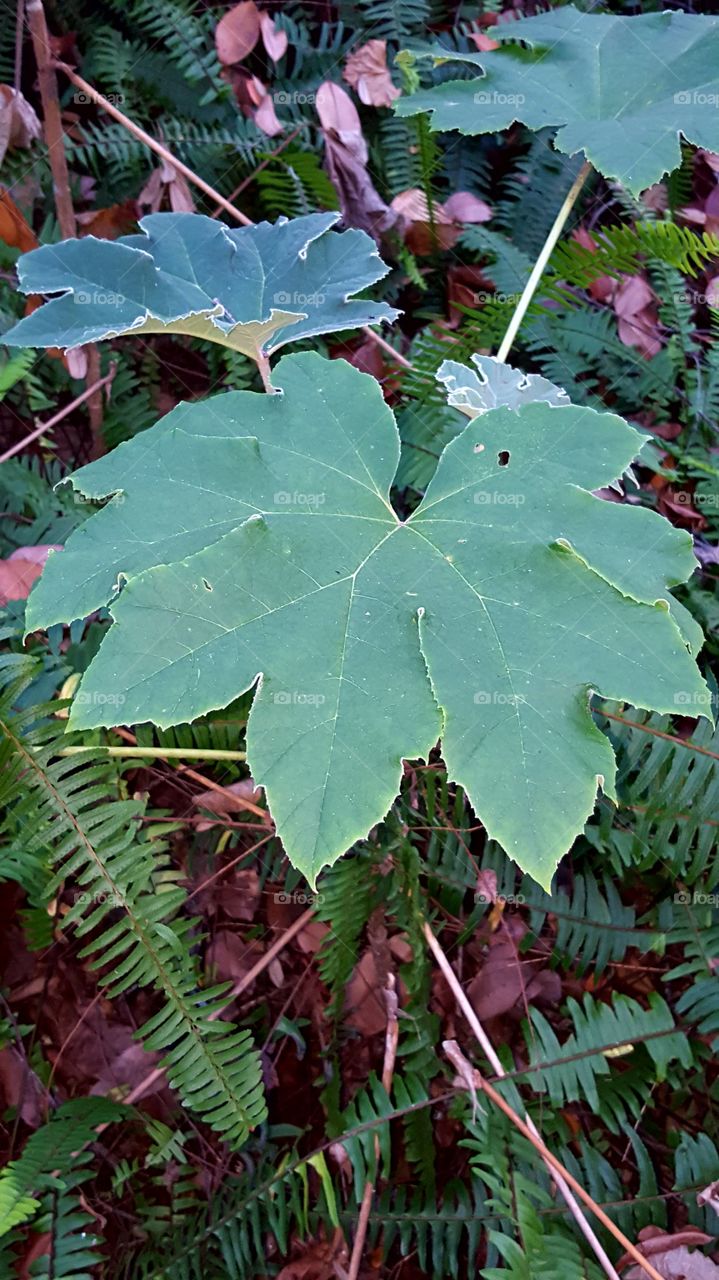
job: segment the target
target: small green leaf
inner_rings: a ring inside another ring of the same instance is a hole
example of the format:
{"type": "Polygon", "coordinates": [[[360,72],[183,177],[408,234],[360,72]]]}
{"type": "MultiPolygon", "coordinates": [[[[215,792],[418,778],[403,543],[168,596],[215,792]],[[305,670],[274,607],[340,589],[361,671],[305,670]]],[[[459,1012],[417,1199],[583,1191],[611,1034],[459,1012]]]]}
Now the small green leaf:
{"type": "Polygon", "coordinates": [[[2,339],[8,345],[72,347],[128,333],[176,332],[210,340],[243,352],[255,360],[292,341],[327,332],[393,320],[398,313],[381,302],[352,299],[352,295],[383,277],[387,271],[369,237],[359,230],[331,233],[338,213],[316,213],[288,221],[231,229],[210,218],[188,213],[159,213],[139,220],[143,233],[111,241],[87,237],[38,248],[18,259],[20,287],[25,293],[62,294],[20,321],[2,339]]]}
{"type": "MultiPolygon", "coordinates": [[[[707,711],[709,696],[691,655],[701,637],[668,590],[689,576],[694,566],[691,537],[646,509],[602,501],[592,493],[626,470],[643,438],[613,414],[514,396],[520,408],[498,407],[475,418],[445,450],[422,504],[406,522],[397,517],[388,497],[400,450],[396,426],[377,383],[347,364],[308,353],[284,358],[277,367],[278,396],[234,392],[178,407],[154,428],[76,473],[72,483],[88,496],[117,495],[52,555],[27,605],[30,629],[109,606],[114,622],[80,685],[70,717],[74,728],[151,720],[162,727],[193,719],[257,685],[248,728],[248,761],[267,799],[288,856],[312,880],[385,815],[399,789],[403,759],[426,758],[440,734],[449,776],[464,785],[481,821],[512,857],[544,885],[593,808],[598,782],[612,795],[615,766],[610,742],[596,727],[589,711],[589,691],[669,713],[688,700],[707,711]]],[[[454,386],[486,392],[473,370],[453,368],[454,386]]]]}
{"type": "Polygon", "coordinates": [[[438,47],[428,52],[435,61],[465,62],[476,66],[482,74],[470,79],[448,81],[398,100],[395,109],[401,117],[431,111],[433,130],[457,130],[466,134],[492,133],[519,121],[535,130],[549,126],[557,128],[556,147],[570,156],[581,151],[604,177],[617,180],[637,195],[681,162],[680,137],[714,152],[719,150],[719,18],[673,11],[630,16],[584,13],[569,5],[537,16],[493,27],[491,36],[507,45],[493,52],[459,53],[438,47]]]}

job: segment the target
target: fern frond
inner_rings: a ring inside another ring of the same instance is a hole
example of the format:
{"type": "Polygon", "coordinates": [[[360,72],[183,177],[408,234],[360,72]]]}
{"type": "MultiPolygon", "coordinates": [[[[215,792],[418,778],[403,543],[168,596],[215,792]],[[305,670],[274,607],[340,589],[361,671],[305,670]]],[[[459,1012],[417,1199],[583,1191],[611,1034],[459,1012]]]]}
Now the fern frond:
{"type": "Polygon", "coordinates": [[[226,986],[202,990],[191,953],[192,921],[179,915],[185,895],[168,868],[166,856],[148,840],[137,839],[135,828],[143,808],[141,802],[117,798],[117,780],[102,753],[91,749],[79,755],[59,755],[70,738],[51,716],[57,705],[14,711],[18,686],[12,686],[0,701],[0,731],[6,766],[2,781],[9,802],[8,821],[11,830],[22,831],[31,853],[48,849],[57,871],[47,893],[55,893],[66,878],[72,876],[82,892],[64,920],[66,928],[73,924],[79,937],[93,936],[81,955],[93,957],[91,967],[108,969],[103,978],[111,995],[118,995],[134,985],[155,985],[166,1001],[141,1031],[146,1048],[160,1052],[170,1082],[203,1120],[237,1146],[264,1117],[260,1064],[249,1033],[232,1028],[217,1017],[223,1008],[226,986]]]}

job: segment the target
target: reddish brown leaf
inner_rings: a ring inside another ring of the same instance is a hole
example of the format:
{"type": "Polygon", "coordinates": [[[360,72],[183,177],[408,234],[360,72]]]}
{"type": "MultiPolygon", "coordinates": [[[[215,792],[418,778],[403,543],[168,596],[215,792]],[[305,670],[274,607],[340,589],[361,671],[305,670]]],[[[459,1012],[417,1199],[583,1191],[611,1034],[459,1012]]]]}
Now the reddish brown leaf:
{"type": "Polygon", "coordinates": [[[215,31],[215,40],[218,57],[222,65],[231,65],[239,62],[249,54],[257,43],[260,33],[260,15],[254,0],[242,0],[220,18],[215,31]]]}
{"type": "Polygon", "coordinates": [[[356,91],[363,104],[379,107],[390,107],[393,101],[400,96],[400,90],[393,85],[387,63],[387,49],[386,40],[372,39],[358,49],[348,57],[342,76],[356,91]]]}
{"type": "Polygon", "coordinates": [[[288,38],[286,32],[277,28],[274,21],[268,13],[260,13],[260,27],[263,41],[266,51],[273,62],[277,62],[285,54],[288,44],[288,38]]]}
{"type": "Polygon", "coordinates": [[[18,548],[6,560],[0,560],[0,604],[4,605],[10,601],[26,599],[34,583],[40,576],[50,550],[62,550],[61,546],[50,544],[33,547],[18,548]]]}
{"type": "Polygon", "coordinates": [[[32,229],[18,208],[8,191],[4,190],[0,192],[0,240],[10,247],[19,249],[23,253],[30,251],[38,246],[38,241],[32,229]]]}

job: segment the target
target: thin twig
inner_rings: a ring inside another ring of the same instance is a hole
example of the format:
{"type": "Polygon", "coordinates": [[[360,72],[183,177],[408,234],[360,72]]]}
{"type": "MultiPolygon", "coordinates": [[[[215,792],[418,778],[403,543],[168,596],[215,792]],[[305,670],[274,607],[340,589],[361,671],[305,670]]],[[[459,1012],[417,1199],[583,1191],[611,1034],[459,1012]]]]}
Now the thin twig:
{"type": "MultiPolygon", "coordinates": [[[[502,1063],[449,963],[448,959],[429,925],[424,921],[423,931],[428,944],[436,960],[485,1055],[497,1076],[501,1079],[506,1074],[502,1063]]],[[[550,1169],[557,1187],[578,1226],[610,1280],[620,1280],[619,1276],[568,1186],[568,1177],[564,1176],[563,1166],[559,1165],[559,1170],[553,1165],[550,1169]]],[[[535,1146],[541,1141],[531,1118],[526,1116],[526,1126],[536,1137],[535,1146]]]]}
{"type": "Polygon", "coordinates": [[[114,364],[108,374],[88,387],[77,397],[46,422],[41,424],[19,442],[4,452],[0,457],[0,465],[24,450],[29,445],[52,429],[78,407],[105,386],[111,383],[115,372],[114,364]]]}
{"type": "MultiPolygon", "coordinates": [[[[391,1091],[397,1052],[399,1034],[398,1019],[398,1006],[394,974],[389,973],[384,994],[387,1013],[384,1056],[382,1076],[382,1084],[387,1094],[391,1091]]],[[[359,1212],[350,1262],[346,1280],[357,1280],[361,1263],[369,1221],[374,1190],[374,1181],[368,1180],[365,1185],[359,1212]]],[[[379,1166],[380,1148],[379,1137],[376,1133],[374,1141],[375,1160],[376,1170],[379,1166]]]]}
{"type": "MultiPolygon", "coordinates": [[[[53,190],[58,221],[63,238],[76,238],[77,226],[72,200],[55,66],[42,0],[28,0],[26,11],[37,68],[43,115],[44,132],[53,182],[53,190]]],[[[87,362],[86,377],[91,386],[87,399],[92,438],[92,456],[97,458],[104,450],[102,431],[103,407],[102,397],[98,388],[100,369],[100,357],[96,346],[89,344],[84,347],[87,362]]]]}
{"type": "MultiPolygon", "coordinates": [[[[485,1093],[535,1148],[552,1171],[558,1186],[560,1178],[571,1188],[651,1280],[664,1280],[661,1275],[641,1252],[624,1234],[563,1165],[548,1149],[529,1121],[523,1121],[497,1090],[478,1073],[479,1085],[485,1093]]],[[[613,1268],[610,1274],[617,1275],[613,1268]]]]}
{"type": "Polygon", "coordinates": [[[557,215],[534,265],[511,319],[497,354],[498,361],[505,361],[520,327],[532,298],[540,281],[555,245],[578,196],[591,169],[589,162],[584,162],[557,215]]]}

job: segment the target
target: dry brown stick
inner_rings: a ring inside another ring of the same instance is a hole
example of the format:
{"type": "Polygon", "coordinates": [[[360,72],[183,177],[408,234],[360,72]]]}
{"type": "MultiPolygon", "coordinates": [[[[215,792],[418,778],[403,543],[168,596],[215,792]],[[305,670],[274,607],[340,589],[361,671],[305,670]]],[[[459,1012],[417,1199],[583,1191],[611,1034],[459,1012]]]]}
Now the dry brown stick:
{"type": "MultiPolygon", "coordinates": [[[[227,788],[211,779],[207,778],[193,769],[185,766],[176,771],[197,782],[207,789],[213,790],[223,795],[227,795],[227,788]]],[[[231,793],[236,803],[256,815],[264,819],[269,820],[268,812],[243,797],[239,797],[231,793]]],[[[130,744],[137,744],[137,737],[130,731],[122,727],[118,727],[113,731],[130,744]]]]}
{"type": "Polygon", "coordinates": [[[664,1280],[661,1275],[641,1252],[624,1234],[604,1211],[554,1155],[549,1150],[533,1128],[517,1114],[496,1089],[477,1072],[479,1086],[491,1101],[501,1110],[537,1151],[548,1166],[553,1170],[556,1180],[561,1178],[584,1203],[599,1220],[651,1280],[664,1280]]]}
{"type": "MultiPolygon", "coordinates": [[[[87,95],[89,99],[102,108],[151,150],[176,169],[237,221],[244,225],[253,225],[251,220],[165,147],[122,112],[102,94],[66,64],[60,61],[55,61],[52,67],[62,71],[73,84],[87,95]]],[[[30,0],[32,4],[40,0],[30,0]]]]}
{"type": "MultiPolygon", "coordinates": [[[[268,154],[256,168],[241,181],[227,199],[234,201],[255,179],[259,173],[263,171],[301,132],[303,128],[299,126],[286,136],[275,150],[268,154]]],[[[218,207],[210,216],[214,219],[219,216],[220,209],[218,207]]]]}
{"type": "Polygon", "coordinates": [[[71,197],[69,176],[54,62],[42,0],[28,0],[26,11],[38,73],[38,80],[43,112],[45,138],[52,175],[55,204],[61,233],[64,238],[74,238],[77,233],[75,215],[71,197]]]}
{"type": "MultiPolygon", "coordinates": [[[[444,952],[429,925],[425,921],[423,931],[428,944],[458,1004],[462,1010],[476,1038],[480,1044],[496,1075],[501,1078],[506,1075],[504,1067],[457,978],[444,952]]],[[[610,1280],[619,1280],[619,1276],[586,1217],[571,1192],[568,1180],[564,1175],[563,1167],[559,1164],[559,1172],[554,1165],[550,1169],[557,1187],[578,1226],[610,1280]]],[[[541,1140],[531,1118],[527,1115],[526,1120],[528,1131],[533,1131],[538,1144],[541,1140]]],[[[596,1203],[590,1199],[591,1206],[596,1203]]]]}
{"type": "Polygon", "coordinates": [[[106,375],[91,385],[82,393],[46,422],[41,424],[19,442],[11,447],[0,456],[0,463],[7,461],[57,425],[76,408],[112,381],[115,371],[114,365],[106,375]]]}
{"type": "MultiPolygon", "coordinates": [[[[245,226],[254,225],[252,220],[209,184],[121,111],[103,95],[62,61],[55,61],[52,65],[55,69],[60,70],[97,105],[101,107],[130,132],[164,160],[173,166],[239,223],[245,226]]],[[[400,355],[378,334],[368,326],[362,326],[362,332],[396,360],[403,367],[411,367],[410,362],[400,355]]]]}
{"type": "MultiPolygon", "coordinates": [[[[399,1031],[397,1014],[398,1008],[394,974],[389,973],[384,994],[387,1012],[387,1019],[382,1077],[382,1084],[388,1095],[391,1089],[397,1052],[399,1031]]],[[[374,1181],[368,1180],[365,1186],[359,1212],[348,1272],[346,1280],[357,1280],[366,1238],[374,1192],[374,1181]]],[[[378,1166],[380,1154],[379,1136],[375,1135],[374,1143],[375,1161],[378,1166]]]]}
{"type": "MultiPolygon", "coordinates": [[[[72,201],[55,67],[42,0],[28,0],[26,12],[33,43],[43,113],[44,131],[52,177],[55,205],[62,238],[76,238],[77,226],[72,201]]],[[[85,347],[87,362],[87,380],[92,389],[87,397],[92,439],[92,456],[96,458],[103,450],[102,434],[103,404],[101,390],[98,386],[100,379],[100,357],[96,346],[89,344],[85,347]]]]}

